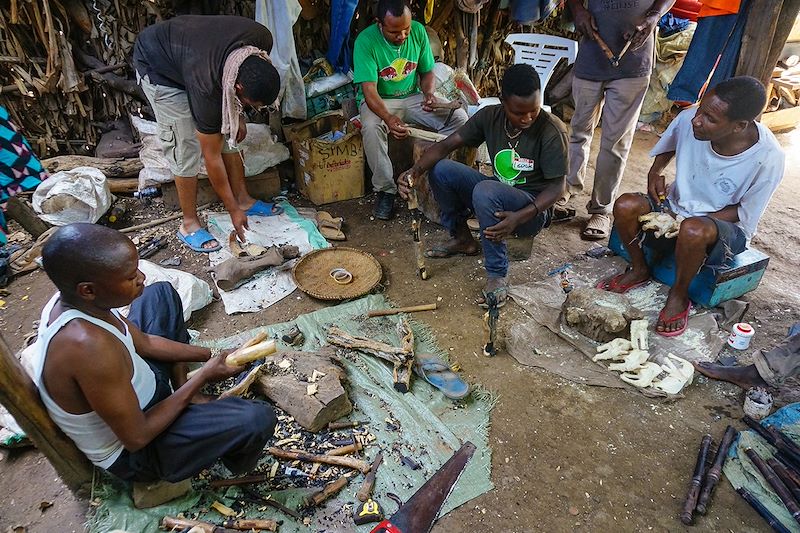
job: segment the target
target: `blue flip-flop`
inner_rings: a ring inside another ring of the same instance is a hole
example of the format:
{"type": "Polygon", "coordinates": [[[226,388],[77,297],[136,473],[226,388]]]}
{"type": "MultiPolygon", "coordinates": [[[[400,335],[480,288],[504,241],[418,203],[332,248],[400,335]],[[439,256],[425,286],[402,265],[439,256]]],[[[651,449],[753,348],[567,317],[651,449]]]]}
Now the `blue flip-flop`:
{"type": "Polygon", "coordinates": [[[440,390],[447,397],[454,400],[459,400],[465,398],[470,392],[470,386],[443,361],[437,356],[430,354],[415,354],[414,367],[415,372],[429,383],[440,390]]]}
{"type": "Polygon", "coordinates": [[[246,211],[246,216],[263,216],[263,217],[280,215],[284,211],[283,207],[271,202],[264,202],[260,200],[256,200],[255,204],[246,211]]]}
{"type": "Polygon", "coordinates": [[[219,250],[223,247],[218,243],[216,247],[210,248],[204,248],[202,245],[210,241],[217,240],[206,229],[201,228],[190,234],[184,236],[178,229],[176,232],[178,239],[184,244],[196,252],[205,253],[209,253],[219,250]]]}

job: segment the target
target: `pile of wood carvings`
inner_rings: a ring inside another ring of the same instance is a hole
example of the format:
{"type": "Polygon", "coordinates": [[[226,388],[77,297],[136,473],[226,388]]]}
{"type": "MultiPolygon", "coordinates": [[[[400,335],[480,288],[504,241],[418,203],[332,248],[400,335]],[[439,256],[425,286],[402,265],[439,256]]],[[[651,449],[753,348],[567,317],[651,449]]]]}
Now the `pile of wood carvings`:
{"type": "Polygon", "coordinates": [[[793,128],[800,124],[800,57],[794,55],[782,59],[775,68],[770,83],[768,105],[767,111],[762,116],[762,123],[769,127],[773,132],[785,131],[793,128]]]}

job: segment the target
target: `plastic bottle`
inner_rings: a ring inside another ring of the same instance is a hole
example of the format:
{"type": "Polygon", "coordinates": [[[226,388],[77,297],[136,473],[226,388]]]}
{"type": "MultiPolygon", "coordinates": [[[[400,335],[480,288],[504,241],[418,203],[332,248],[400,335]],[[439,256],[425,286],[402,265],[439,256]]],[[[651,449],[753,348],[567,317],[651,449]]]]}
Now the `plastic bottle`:
{"type": "Polygon", "coordinates": [[[141,200],[143,199],[150,198],[160,197],[162,195],[161,188],[152,186],[140,190],[133,193],[134,197],[141,200]]]}

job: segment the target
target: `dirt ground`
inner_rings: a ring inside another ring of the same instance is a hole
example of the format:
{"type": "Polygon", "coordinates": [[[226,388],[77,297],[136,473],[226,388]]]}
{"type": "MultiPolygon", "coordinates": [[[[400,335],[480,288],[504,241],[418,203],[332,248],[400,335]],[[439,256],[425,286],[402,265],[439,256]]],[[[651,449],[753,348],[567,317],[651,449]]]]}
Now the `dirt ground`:
{"type": "MultiPolygon", "coordinates": [[[[331,214],[345,216],[348,244],[375,254],[385,270],[384,293],[399,306],[441,300],[439,310],[415,316],[437,332],[439,344],[462,366],[465,377],[498,393],[500,399],[493,413],[490,437],[494,490],[460,507],[438,522],[435,531],[525,532],[530,531],[687,531],[677,518],[702,434],[710,432],[719,440],[727,424],[741,428],[743,392],[733,386],[697,378],[683,399],[670,403],[648,399],[636,393],[574,384],[548,373],[520,365],[504,351],[492,359],[480,356],[483,339],[482,313],[473,303],[483,283],[483,271],[478,257],[429,261],[430,278],[426,283],[416,278],[406,212],[392,222],[369,221],[371,197],[327,206],[331,214]]],[[[759,289],[745,297],[752,303],[745,319],[758,326],[753,347],[766,347],[783,337],[789,325],[800,319],[800,292],[795,284],[800,254],[800,160],[800,131],[778,136],[787,153],[787,174],[762,223],[753,244],[771,256],[769,269],[759,289]]],[[[65,489],[43,456],[34,450],[8,454],[0,462],[0,531],[21,524],[30,532],[82,531],[87,502],[77,500],[65,489]],[[52,507],[40,512],[42,501],[53,501],[52,507]]],[[[585,216],[586,194],[573,201],[580,215],[575,221],[552,227],[536,238],[531,259],[512,265],[511,281],[519,283],[559,265],[592,246],[577,235],[585,216]]],[[[282,322],[326,305],[297,292],[262,313],[227,316],[218,300],[193,318],[193,325],[206,338],[226,336],[263,324],[282,322]]],[[[12,281],[6,307],[0,311],[0,331],[14,350],[19,348],[53,289],[45,275],[40,270],[12,281]]],[[[767,526],[723,480],[719,486],[707,516],[700,518],[695,529],[738,532],[767,531],[767,526]]],[[[622,192],[643,190],[655,135],[639,132],[626,171],[622,192]]],[[[185,259],[182,267],[203,277],[204,260],[183,251],[172,241],[169,251],[160,251],[155,261],[177,253],[185,259]]],[[[523,313],[511,303],[500,317],[503,328],[523,313]]],[[[443,230],[426,224],[428,243],[446,238],[443,230]]],[[[173,235],[175,225],[167,225],[164,234],[173,235]]]]}

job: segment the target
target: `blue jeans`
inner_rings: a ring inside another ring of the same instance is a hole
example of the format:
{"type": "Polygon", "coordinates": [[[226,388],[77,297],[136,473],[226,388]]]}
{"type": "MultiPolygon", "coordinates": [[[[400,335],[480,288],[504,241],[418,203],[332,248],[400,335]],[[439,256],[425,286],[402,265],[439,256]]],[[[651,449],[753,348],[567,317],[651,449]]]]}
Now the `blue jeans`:
{"type": "MultiPolygon", "coordinates": [[[[435,198],[441,209],[441,222],[454,237],[457,226],[465,223],[470,211],[474,212],[480,226],[485,268],[489,278],[506,277],[508,270],[508,255],[505,241],[497,242],[486,239],[483,230],[500,222],[495,213],[501,211],[518,211],[533,202],[535,195],[505,184],[492,177],[486,176],[468,166],[451,160],[446,159],[437,163],[429,172],[429,183],[435,198]]],[[[549,226],[552,218],[552,209],[548,209],[516,228],[515,234],[519,236],[535,236],[544,228],[549,226]]]]}

